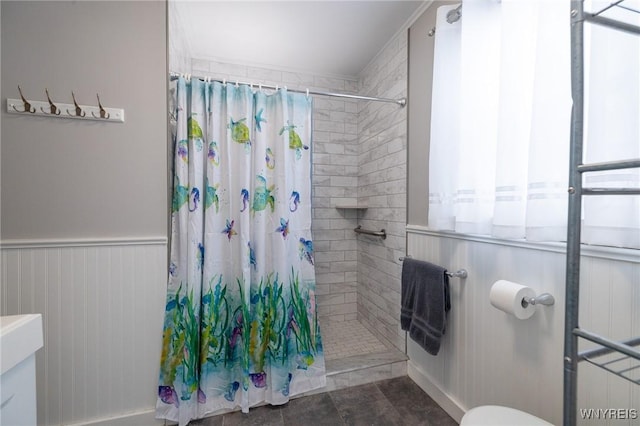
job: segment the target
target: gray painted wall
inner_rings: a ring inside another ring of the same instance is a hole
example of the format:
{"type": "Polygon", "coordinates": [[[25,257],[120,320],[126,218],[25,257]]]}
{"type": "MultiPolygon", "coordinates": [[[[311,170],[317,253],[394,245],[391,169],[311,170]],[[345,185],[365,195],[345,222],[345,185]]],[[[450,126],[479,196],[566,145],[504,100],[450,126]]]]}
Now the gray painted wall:
{"type": "Polygon", "coordinates": [[[447,4],[460,3],[460,1],[435,1],[413,24],[409,30],[408,97],[408,141],[407,224],[426,226],[428,215],[428,182],[429,172],[428,167],[431,118],[431,106],[434,44],[435,38],[428,36],[428,32],[435,26],[437,8],[447,4]]]}
{"type": "Polygon", "coordinates": [[[84,1],[40,2],[2,1],[1,96],[2,100],[1,227],[3,240],[30,239],[68,239],[167,236],[167,107],[166,2],[159,1],[84,1]],[[6,114],[6,98],[19,98],[18,85],[29,100],[46,100],[45,87],[56,102],[72,103],[71,90],[80,104],[95,104],[97,92],[104,106],[125,108],[126,123],[106,123],[6,114]]]}

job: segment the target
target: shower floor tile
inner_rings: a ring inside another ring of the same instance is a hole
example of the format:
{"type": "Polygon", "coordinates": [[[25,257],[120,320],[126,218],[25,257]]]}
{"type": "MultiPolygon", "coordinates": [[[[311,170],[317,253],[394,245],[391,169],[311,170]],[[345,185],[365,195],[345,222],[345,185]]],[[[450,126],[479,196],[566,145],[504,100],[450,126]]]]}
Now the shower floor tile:
{"type": "Polygon", "coordinates": [[[332,321],[320,324],[324,351],[325,360],[332,360],[346,358],[358,355],[364,355],[385,352],[389,349],[381,342],[365,327],[357,320],[338,322],[332,321]]]}

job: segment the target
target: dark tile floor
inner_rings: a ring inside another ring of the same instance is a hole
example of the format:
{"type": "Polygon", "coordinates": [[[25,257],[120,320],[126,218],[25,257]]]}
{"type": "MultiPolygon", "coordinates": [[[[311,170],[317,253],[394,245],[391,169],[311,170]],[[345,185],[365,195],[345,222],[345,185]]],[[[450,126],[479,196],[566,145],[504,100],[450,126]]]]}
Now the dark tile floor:
{"type": "Polygon", "coordinates": [[[435,425],[452,426],[458,424],[408,377],[397,378],[295,399],[282,406],[264,406],[251,409],[248,414],[236,412],[191,422],[190,426],[321,426],[359,425],[368,426],[426,426],[435,425]]]}

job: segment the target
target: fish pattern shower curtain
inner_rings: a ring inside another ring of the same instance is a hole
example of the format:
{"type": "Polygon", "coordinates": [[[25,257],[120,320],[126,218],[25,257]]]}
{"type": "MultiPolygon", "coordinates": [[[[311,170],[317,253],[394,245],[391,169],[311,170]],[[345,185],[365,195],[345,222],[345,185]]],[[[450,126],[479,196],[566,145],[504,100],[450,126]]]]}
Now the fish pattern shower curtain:
{"type": "Polygon", "coordinates": [[[156,417],[177,421],[181,425],[223,409],[241,408],[245,412],[258,403],[283,404],[293,395],[324,386],[326,382],[323,352],[316,311],[314,257],[311,233],[311,171],[310,150],[312,101],[307,96],[280,90],[268,95],[260,91],[255,93],[248,86],[180,79],[172,83],[171,91],[175,108],[171,250],[156,417]]]}

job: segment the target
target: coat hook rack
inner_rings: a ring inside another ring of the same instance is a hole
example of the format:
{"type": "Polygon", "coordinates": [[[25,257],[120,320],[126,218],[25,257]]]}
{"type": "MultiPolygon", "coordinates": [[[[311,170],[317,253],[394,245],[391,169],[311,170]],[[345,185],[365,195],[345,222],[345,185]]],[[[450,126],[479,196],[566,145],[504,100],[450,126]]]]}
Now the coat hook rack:
{"type": "Polygon", "coordinates": [[[86,120],[110,122],[124,122],[124,109],[116,108],[104,107],[101,102],[99,94],[96,94],[97,100],[97,105],[82,105],[78,103],[74,92],[72,91],[72,97],[73,103],[62,103],[54,102],[47,87],[45,90],[47,101],[38,101],[26,99],[20,86],[18,86],[20,99],[7,98],[7,112],[14,114],[29,114],[29,116],[44,116],[54,118],[68,118],[86,120]],[[62,110],[67,113],[61,114],[62,110]]]}

